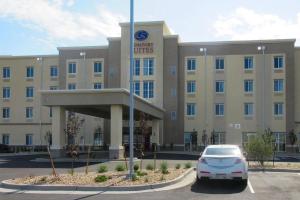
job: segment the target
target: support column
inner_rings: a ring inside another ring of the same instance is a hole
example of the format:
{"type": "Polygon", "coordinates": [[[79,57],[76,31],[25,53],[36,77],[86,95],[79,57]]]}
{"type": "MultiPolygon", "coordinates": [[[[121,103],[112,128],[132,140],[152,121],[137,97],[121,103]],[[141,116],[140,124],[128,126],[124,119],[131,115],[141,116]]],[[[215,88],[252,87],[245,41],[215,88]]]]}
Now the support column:
{"type": "Polygon", "coordinates": [[[122,136],[123,120],[122,118],[123,114],[122,109],[123,109],[121,105],[111,105],[111,112],[110,131],[111,136],[110,138],[109,157],[111,159],[120,159],[124,158],[124,148],[122,145],[122,136]]]}
{"type": "MultiPolygon", "coordinates": [[[[154,119],[152,121],[152,128],[151,143],[155,143],[159,149],[160,142],[159,140],[160,134],[160,120],[154,119]]],[[[159,150],[158,148],[157,150],[159,150]]]]}
{"type": "Polygon", "coordinates": [[[52,108],[52,142],[51,151],[53,155],[51,156],[56,157],[60,157],[64,156],[64,151],[63,149],[65,145],[65,135],[64,131],[66,123],[66,120],[65,109],[61,107],[57,106],[53,107],[52,108]]]}

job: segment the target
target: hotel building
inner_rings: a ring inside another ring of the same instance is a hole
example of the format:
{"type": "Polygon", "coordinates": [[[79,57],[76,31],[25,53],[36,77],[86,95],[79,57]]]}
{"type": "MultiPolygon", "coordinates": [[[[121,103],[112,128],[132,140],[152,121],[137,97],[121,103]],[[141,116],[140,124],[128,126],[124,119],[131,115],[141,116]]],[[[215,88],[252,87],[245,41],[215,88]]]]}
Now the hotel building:
{"type": "MultiPolygon", "coordinates": [[[[293,130],[300,139],[300,48],[295,47],[295,39],[215,42],[180,42],[179,35],[172,35],[164,21],[135,22],[134,80],[136,127],[140,125],[141,113],[145,114],[149,131],[145,136],[135,136],[135,141],[143,143],[146,148],[151,148],[151,143],[156,143],[162,148],[172,148],[176,150],[193,151],[208,143],[245,145],[251,136],[266,129],[270,129],[276,139],[277,151],[282,152],[292,151],[288,133],[293,130]]],[[[111,158],[122,157],[123,145],[128,143],[129,63],[129,23],[121,23],[121,37],[108,38],[108,45],[103,46],[75,47],[58,47],[58,55],[21,56],[0,56],[0,81],[1,91],[0,142],[12,146],[44,146],[48,144],[48,136],[51,132],[51,143],[53,151],[63,149],[67,141],[64,133],[67,111],[76,112],[84,121],[76,140],[79,145],[108,146],[111,158]]],[[[136,133],[140,132],[137,128],[136,133]]]]}

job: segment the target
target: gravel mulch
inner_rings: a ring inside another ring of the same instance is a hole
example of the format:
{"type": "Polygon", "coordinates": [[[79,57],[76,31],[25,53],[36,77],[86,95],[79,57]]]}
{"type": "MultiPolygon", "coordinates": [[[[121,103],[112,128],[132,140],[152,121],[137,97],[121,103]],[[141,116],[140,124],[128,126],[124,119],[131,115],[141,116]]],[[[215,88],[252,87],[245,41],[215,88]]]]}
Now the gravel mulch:
{"type": "MultiPolygon", "coordinates": [[[[273,162],[265,162],[264,165],[265,168],[268,169],[295,169],[299,170],[300,168],[300,163],[284,162],[275,162],[273,167],[273,162]]],[[[257,162],[252,161],[250,162],[249,163],[249,168],[258,169],[262,168],[261,167],[261,165],[257,162]]]]}
{"type": "Polygon", "coordinates": [[[73,175],[69,174],[61,174],[57,177],[48,175],[42,176],[28,176],[28,177],[12,179],[11,182],[15,184],[25,184],[40,185],[47,184],[70,185],[82,185],[105,186],[126,186],[146,184],[151,184],[164,182],[172,180],[178,177],[184,173],[188,169],[168,169],[169,174],[162,174],[161,171],[143,170],[148,175],[141,176],[137,176],[137,180],[133,181],[126,179],[127,172],[111,172],[111,171],[103,173],[89,172],[88,174],[82,173],[74,173],[73,175]],[[108,177],[107,181],[100,183],[96,183],[94,178],[98,176],[104,175],[108,177]]]}

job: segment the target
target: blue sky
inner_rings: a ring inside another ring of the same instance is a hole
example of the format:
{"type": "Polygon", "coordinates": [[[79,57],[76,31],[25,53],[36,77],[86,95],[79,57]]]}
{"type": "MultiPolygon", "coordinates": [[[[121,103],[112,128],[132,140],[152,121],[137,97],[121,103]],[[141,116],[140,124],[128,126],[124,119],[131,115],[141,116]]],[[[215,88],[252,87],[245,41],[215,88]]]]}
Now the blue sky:
{"type": "MultiPolygon", "coordinates": [[[[119,22],[129,21],[129,0],[0,0],[0,55],[57,54],[56,46],[104,45],[107,44],[106,36],[120,36],[119,22]]],[[[212,0],[208,1],[200,0],[135,0],[135,20],[140,21],[165,20],[167,24],[174,33],[180,35],[181,41],[205,41],[228,40],[268,39],[275,38],[295,38],[298,40],[296,45],[300,46],[300,0],[287,0],[283,1],[273,0],[212,0]]]]}

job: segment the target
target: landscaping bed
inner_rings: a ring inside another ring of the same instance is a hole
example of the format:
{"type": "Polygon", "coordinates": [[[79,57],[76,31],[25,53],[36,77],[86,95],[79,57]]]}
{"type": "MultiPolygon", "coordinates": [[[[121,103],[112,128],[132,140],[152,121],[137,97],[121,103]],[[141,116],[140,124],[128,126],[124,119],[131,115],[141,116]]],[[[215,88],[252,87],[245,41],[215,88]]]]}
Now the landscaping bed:
{"type": "Polygon", "coordinates": [[[99,166],[98,172],[89,172],[88,174],[82,173],[78,173],[60,174],[56,177],[51,175],[37,176],[30,176],[19,178],[9,180],[10,183],[15,184],[38,185],[69,185],[67,186],[77,185],[84,186],[82,185],[99,186],[103,187],[110,186],[125,186],[144,185],[148,185],[167,182],[173,180],[182,175],[192,166],[189,163],[184,166],[180,166],[178,165],[174,168],[168,168],[166,163],[161,165],[160,169],[153,170],[151,167],[147,167],[147,169],[139,170],[135,165],[135,171],[133,179],[131,180],[127,178],[128,173],[123,166],[118,165],[114,171],[107,171],[107,167],[103,165],[99,166]]]}
{"type": "MultiPolygon", "coordinates": [[[[286,162],[275,162],[273,167],[273,162],[265,162],[264,164],[264,168],[267,169],[283,169],[300,170],[300,163],[286,162]]],[[[249,164],[249,168],[254,169],[261,169],[262,167],[258,162],[250,161],[249,164]]]]}

